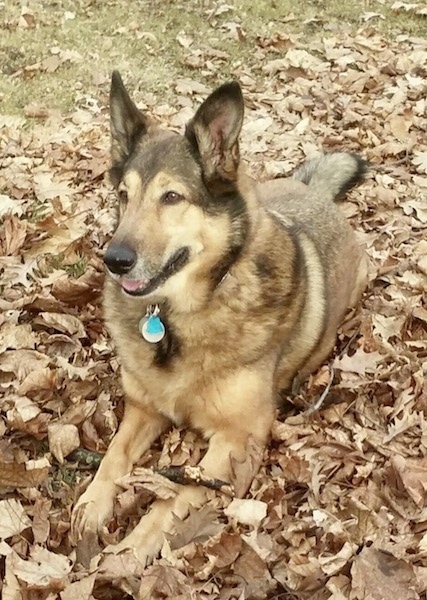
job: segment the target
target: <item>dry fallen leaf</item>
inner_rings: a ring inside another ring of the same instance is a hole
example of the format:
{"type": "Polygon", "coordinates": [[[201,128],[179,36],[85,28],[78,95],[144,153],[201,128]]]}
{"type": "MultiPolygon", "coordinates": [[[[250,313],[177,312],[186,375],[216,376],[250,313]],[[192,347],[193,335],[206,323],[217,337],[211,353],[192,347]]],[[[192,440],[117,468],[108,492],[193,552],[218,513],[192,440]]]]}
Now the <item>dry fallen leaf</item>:
{"type": "Polygon", "coordinates": [[[379,352],[365,352],[362,348],[358,348],[354,354],[350,356],[346,354],[341,358],[335,358],[333,365],[334,369],[351,372],[360,375],[364,375],[367,373],[375,373],[377,366],[384,358],[379,352]]]}
{"type": "Polygon", "coordinates": [[[403,456],[396,455],[391,458],[391,461],[393,468],[400,479],[405,489],[416,505],[421,508],[424,507],[427,495],[427,460],[421,459],[417,461],[413,460],[406,460],[403,456]]]}
{"type": "Polygon", "coordinates": [[[267,513],[267,504],[264,502],[251,499],[242,499],[234,498],[225,510],[224,508],[224,513],[230,518],[235,519],[242,524],[249,525],[255,528],[257,528],[265,517],[267,513]]]}
{"type": "Polygon", "coordinates": [[[80,439],[78,430],[76,426],[72,424],[63,423],[57,422],[59,423],[50,423],[48,427],[48,437],[50,450],[57,460],[62,464],[65,458],[80,446],[80,439]]]}
{"type": "Polygon", "coordinates": [[[25,583],[30,589],[46,589],[56,591],[63,590],[69,583],[69,576],[72,566],[71,560],[60,554],[56,554],[36,545],[31,549],[30,556],[26,561],[16,554],[12,554],[9,566],[18,580],[25,583]]]}
{"type": "Polygon", "coordinates": [[[25,512],[20,502],[14,499],[10,499],[6,500],[0,500],[0,539],[3,540],[11,537],[22,532],[24,530],[31,526],[31,522],[25,512]]]}
{"type": "Polygon", "coordinates": [[[176,517],[174,519],[174,525],[175,533],[167,536],[171,549],[179,548],[191,542],[201,542],[205,541],[223,529],[223,525],[216,521],[216,512],[208,505],[203,506],[200,510],[190,506],[188,518],[182,520],[176,517]]]}
{"type": "Polygon", "coordinates": [[[0,462],[0,486],[8,488],[23,488],[36,487],[46,480],[49,469],[49,463],[43,459],[38,464],[7,462],[0,462]]]}
{"type": "Polygon", "coordinates": [[[352,581],[350,600],[388,600],[418,600],[419,596],[416,591],[416,582],[413,567],[402,560],[398,560],[390,554],[374,548],[365,547],[359,555],[355,558],[351,569],[352,581]]]}

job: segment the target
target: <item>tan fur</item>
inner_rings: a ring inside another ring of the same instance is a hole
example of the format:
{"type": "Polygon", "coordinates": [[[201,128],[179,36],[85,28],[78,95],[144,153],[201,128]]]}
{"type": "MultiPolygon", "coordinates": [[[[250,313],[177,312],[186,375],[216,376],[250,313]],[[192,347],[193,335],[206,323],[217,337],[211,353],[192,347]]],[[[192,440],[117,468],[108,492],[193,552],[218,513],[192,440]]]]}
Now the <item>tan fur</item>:
{"type": "MultiPolygon", "coordinates": [[[[200,431],[209,442],[209,448],[201,463],[206,476],[232,482],[238,495],[245,493],[256,471],[274,419],[276,397],[280,391],[290,386],[295,376],[305,376],[319,366],[333,348],[337,329],[347,309],[358,300],[366,282],[366,260],[352,230],[331,199],[325,196],[317,197],[315,189],[298,181],[284,179],[258,185],[238,170],[230,179],[236,178],[249,215],[248,236],[241,254],[218,284],[213,287],[210,273],[223,255],[232,234],[233,225],[227,213],[216,214],[203,210],[197,199],[198,189],[165,163],[161,169],[147,179],[135,168],[128,169],[123,179],[129,197],[128,204],[114,237],[116,243],[124,240],[138,251],[138,261],[133,270],[136,280],[144,272],[155,272],[183,243],[191,245],[191,261],[147,298],[130,296],[123,292],[115,279],[107,276],[104,298],[105,318],[115,343],[122,368],[122,383],[128,402],[122,423],[92,483],[77,503],[73,518],[73,532],[76,539],[86,531],[98,531],[112,515],[117,480],[126,474],[159,434],[171,424],[188,426],[200,431]],[[163,305],[167,299],[167,315],[182,346],[180,354],[166,367],[154,366],[152,347],[140,337],[138,323],[149,304],[163,305]],[[169,190],[179,192],[186,200],[172,206],[163,206],[158,200],[169,190]],[[269,274],[262,273],[264,256],[269,274]]],[[[149,562],[161,547],[164,533],[172,530],[172,513],[185,518],[189,503],[199,507],[207,496],[202,488],[186,487],[172,500],[156,501],[151,511],[125,540],[114,549],[115,553],[131,546],[142,562],[149,562]]],[[[203,130],[200,135],[205,153],[219,151],[210,133],[203,130]]],[[[238,154],[235,139],[223,161],[228,168],[238,154]]]]}

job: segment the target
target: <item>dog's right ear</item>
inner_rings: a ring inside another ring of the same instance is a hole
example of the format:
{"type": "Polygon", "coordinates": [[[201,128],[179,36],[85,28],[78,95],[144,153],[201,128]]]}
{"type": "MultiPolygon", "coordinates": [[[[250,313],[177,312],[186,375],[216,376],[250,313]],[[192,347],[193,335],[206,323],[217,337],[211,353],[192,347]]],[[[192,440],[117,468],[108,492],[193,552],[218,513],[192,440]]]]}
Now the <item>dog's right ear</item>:
{"type": "Polygon", "coordinates": [[[110,124],[112,143],[111,151],[113,164],[113,168],[123,164],[128,159],[140,137],[146,133],[148,128],[149,121],[136,106],[130,97],[124,85],[121,77],[118,71],[113,71],[112,76],[110,92],[110,124]]]}
{"type": "Polygon", "coordinates": [[[227,181],[235,181],[237,177],[237,170],[239,162],[239,147],[238,140],[243,121],[244,105],[242,92],[239,84],[235,81],[223,85],[218,88],[204,101],[186,128],[186,137],[199,155],[205,179],[209,182],[219,179],[227,181]]]}

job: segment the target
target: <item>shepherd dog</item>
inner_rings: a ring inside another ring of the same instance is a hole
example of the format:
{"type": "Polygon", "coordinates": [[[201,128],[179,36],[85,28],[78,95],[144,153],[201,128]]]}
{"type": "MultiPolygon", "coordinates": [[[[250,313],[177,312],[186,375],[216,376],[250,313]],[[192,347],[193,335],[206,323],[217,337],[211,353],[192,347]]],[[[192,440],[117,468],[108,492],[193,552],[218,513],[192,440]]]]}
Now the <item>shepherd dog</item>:
{"type": "MultiPolygon", "coordinates": [[[[201,104],[182,135],[166,130],[136,107],[116,70],[112,75],[110,98],[111,147],[111,180],[118,194],[117,226],[104,256],[106,275],[103,300],[105,318],[120,362],[125,404],[123,419],[91,484],[77,502],[72,515],[72,539],[83,540],[86,533],[97,535],[111,518],[119,480],[127,474],[157,438],[171,426],[194,428],[208,441],[208,448],[199,465],[204,477],[228,482],[237,497],[244,497],[258,469],[269,438],[280,395],[321,366],[333,349],[338,329],[348,309],[358,302],[367,283],[367,255],[336,202],[363,178],[368,166],[359,156],[344,152],[324,153],[302,164],[291,177],[258,182],[246,175],[239,154],[239,136],[243,123],[244,101],[240,85],[234,81],[221,85],[201,104]]],[[[182,484],[174,498],[156,500],[131,533],[116,546],[116,553],[131,549],[145,566],[158,554],[167,535],[173,533],[175,516],[184,520],[191,506],[198,508],[208,500],[205,486],[182,484]]]]}

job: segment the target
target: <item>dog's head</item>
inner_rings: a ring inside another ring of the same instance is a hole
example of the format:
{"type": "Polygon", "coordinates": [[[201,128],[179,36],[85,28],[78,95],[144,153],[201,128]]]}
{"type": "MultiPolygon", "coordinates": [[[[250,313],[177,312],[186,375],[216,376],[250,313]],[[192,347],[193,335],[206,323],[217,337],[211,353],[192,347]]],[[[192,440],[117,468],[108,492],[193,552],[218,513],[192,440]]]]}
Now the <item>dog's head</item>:
{"type": "Polygon", "coordinates": [[[119,196],[119,222],[104,258],[109,273],[127,295],[174,297],[201,278],[210,281],[213,290],[237,258],[244,244],[248,227],[246,205],[237,188],[239,153],[238,139],[243,119],[243,99],[239,84],[235,82],[226,84],[214,91],[200,107],[182,135],[160,129],[136,107],[125,88],[118,72],[113,72],[110,99],[112,150],[112,166],[110,174],[119,196]]]}

